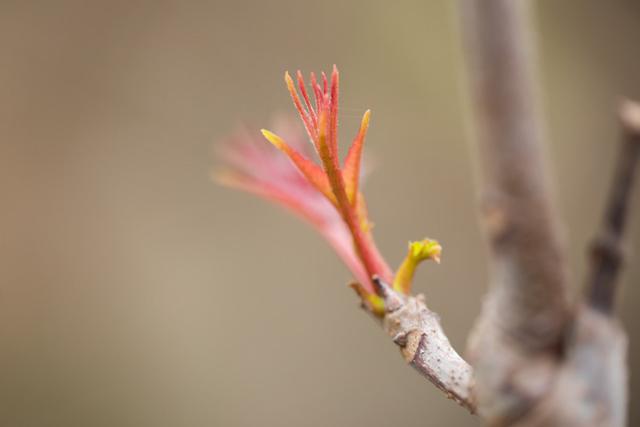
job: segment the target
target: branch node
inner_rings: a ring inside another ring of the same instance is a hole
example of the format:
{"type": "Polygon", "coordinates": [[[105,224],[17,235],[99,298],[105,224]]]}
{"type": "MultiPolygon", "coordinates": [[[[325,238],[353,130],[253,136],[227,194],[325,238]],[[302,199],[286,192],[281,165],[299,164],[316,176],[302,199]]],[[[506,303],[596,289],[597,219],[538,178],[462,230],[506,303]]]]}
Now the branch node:
{"type": "Polygon", "coordinates": [[[372,281],[377,292],[384,301],[385,303],[385,311],[388,313],[392,313],[396,311],[402,307],[405,303],[405,298],[401,294],[397,292],[377,275],[372,276],[372,281]]]}

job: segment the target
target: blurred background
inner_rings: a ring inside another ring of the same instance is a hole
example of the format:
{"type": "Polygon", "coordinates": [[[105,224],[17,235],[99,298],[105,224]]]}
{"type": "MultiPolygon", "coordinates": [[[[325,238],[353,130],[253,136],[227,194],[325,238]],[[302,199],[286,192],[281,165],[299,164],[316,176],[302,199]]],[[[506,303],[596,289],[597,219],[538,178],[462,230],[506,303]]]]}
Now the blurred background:
{"type": "MultiPolygon", "coordinates": [[[[440,315],[454,345],[462,351],[487,283],[486,255],[476,220],[473,158],[468,136],[467,99],[454,1],[116,1],[1,1],[0,6],[0,350],[0,424],[14,427],[67,426],[466,426],[479,424],[406,365],[383,332],[361,310],[347,283],[351,277],[328,247],[305,224],[263,201],[214,185],[209,176],[215,162],[212,147],[241,122],[266,128],[275,112],[293,112],[282,78],[284,70],[328,70],[334,62],[340,67],[342,91],[341,136],[349,141],[365,108],[373,110],[367,153],[377,167],[365,186],[378,244],[393,266],[402,260],[408,240],[430,236],[444,243],[443,263],[425,265],[418,273],[416,287],[440,315]]],[[[542,89],[550,138],[549,150],[558,203],[564,217],[576,289],[585,272],[584,248],[597,226],[619,139],[614,110],[619,95],[640,98],[640,3],[634,0],[536,1],[542,89]]],[[[640,400],[640,288],[640,194],[636,191],[628,243],[630,249],[618,311],[630,336],[631,402],[640,400]]],[[[640,406],[630,405],[631,426],[640,424],[640,406]]]]}

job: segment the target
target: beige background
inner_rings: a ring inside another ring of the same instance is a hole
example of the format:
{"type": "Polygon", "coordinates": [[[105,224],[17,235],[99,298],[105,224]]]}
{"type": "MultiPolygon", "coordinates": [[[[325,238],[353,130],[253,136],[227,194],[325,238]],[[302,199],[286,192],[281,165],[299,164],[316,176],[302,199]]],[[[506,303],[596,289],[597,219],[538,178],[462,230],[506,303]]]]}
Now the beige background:
{"type": "MultiPolygon", "coordinates": [[[[459,426],[478,423],[404,365],[390,341],[358,308],[353,293],[344,286],[350,276],[327,247],[304,224],[262,201],[215,186],[207,177],[213,164],[212,145],[242,120],[265,127],[274,111],[292,111],[282,80],[284,69],[320,70],[337,63],[342,71],[342,136],[349,140],[365,107],[374,110],[368,148],[378,167],[365,188],[380,247],[394,266],[401,260],[407,241],[428,235],[442,240],[445,250],[441,266],[428,265],[419,272],[417,287],[440,314],[454,344],[461,350],[486,286],[485,256],[475,214],[472,153],[467,138],[458,30],[453,1],[409,1],[17,1],[3,0],[0,4],[0,424],[15,427],[66,426],[459,426]]],[[[618,131],[611,111],[619,94],[640,97],[640,6],[636,0],[538,1],[543,85],[559,205],[566,221],[575,284],[582,282],[584,267],[583,247],[595,228],[611,172],[618,131]]],[[[640,400],[640,262],[640,197],[635,197],[630,243],[635,243],[623,281],[620,313],[630,335],[631,401],[640,400]]],[[[640,424],[640,408],[631,404],[632,425],[640,424]]]]}

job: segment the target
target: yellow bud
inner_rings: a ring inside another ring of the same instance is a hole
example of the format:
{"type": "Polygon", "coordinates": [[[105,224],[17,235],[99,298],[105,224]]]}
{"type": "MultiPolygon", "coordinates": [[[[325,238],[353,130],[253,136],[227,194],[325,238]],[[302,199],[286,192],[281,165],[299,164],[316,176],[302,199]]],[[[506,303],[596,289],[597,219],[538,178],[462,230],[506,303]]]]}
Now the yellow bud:
{"type": "Polygon", "coordinates": [[[394,279],[393,286],[394,289],[405,294],[409,294],[416,268],[423,260],[433,260],[437,263],[440,263],[440,258],[442,250],[441,246],[437,241],[429,239],[425,239],[421,241],[410,242],[408,246],[408,251],[407,255],[397,271],[394,279]]]}

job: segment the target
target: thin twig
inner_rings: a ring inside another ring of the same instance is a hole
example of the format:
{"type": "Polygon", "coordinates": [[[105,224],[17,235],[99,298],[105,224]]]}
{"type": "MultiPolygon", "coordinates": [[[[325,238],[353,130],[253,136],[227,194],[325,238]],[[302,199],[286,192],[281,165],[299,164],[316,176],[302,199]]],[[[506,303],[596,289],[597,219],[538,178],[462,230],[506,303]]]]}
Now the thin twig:
{"type": "Polygon", "coordinates": [[[375,276],[373,280],[377,290],[384,300],[386,313],[383,322],[383,327],[386,332],[400,348],[403,356],[408,363],[450,398],[468,410],[472,413],[476,413],[476,406],[472,396],[473,371],[471,367],[455,350],[450,343],[441,326],[439,316],[426,307],[423,295],[411,296],[405,296],[397,292],[375,276]]]}
{"type": "Polygon", "coordinates": [[[640,104],[630,101],[624,101],[621,107],[620,112],[623,134],[619,152],[619,156],[614,172],[615,173],[608,197],[600,232],[591,245],[591,269],[587,281],[589,302],[592,307],[609,315],[613,309],[616,289],[616,281],[623,259],[623,251],[621,247],[632,189],[640,155],[640,104]]]}

